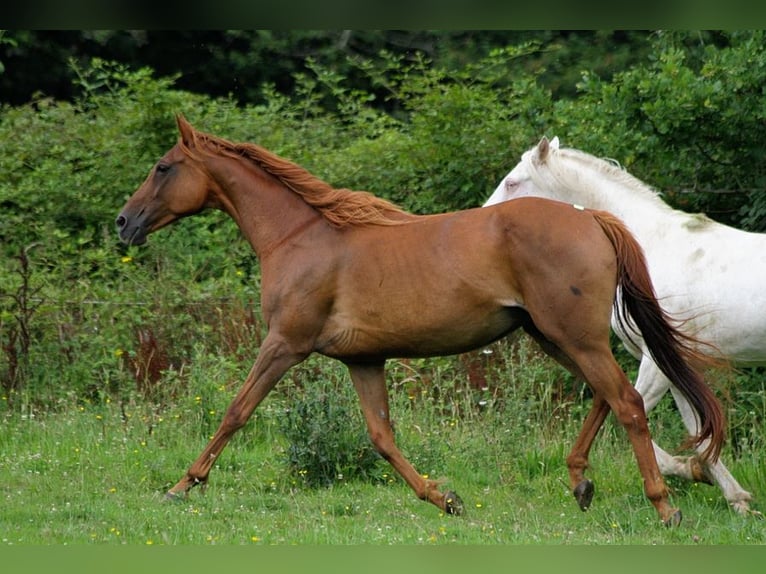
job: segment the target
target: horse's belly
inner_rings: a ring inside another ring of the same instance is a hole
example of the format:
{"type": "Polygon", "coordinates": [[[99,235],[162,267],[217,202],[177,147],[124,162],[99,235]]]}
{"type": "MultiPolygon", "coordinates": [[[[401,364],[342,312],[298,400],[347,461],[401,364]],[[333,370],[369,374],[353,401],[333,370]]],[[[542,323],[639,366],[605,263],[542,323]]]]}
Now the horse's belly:
{"type": "MultiPolygon", "coordinates": [[[[657,286],[657,295],[664,310],[685,331],[705,343],[713,345],[712,353],[723,355],[738,367],[766,365],[766,321],[760,313],[752,311],[766,307],[766,300],[761,293],[753,290],[740,297],[731,295],[732,290],[712,291],[689,284],[687,288],[695,287],[696,291],[679,295],[683,291],[679,288],[668,287],[661,283],[657,286]]],[[[613,319],[612,326],[630,353],[638,359],[647,350],[641,334],[630,331],[626,334],[613,319]]]]}
{"type": "Polygon", "coordinates": [[[509,307],[497,309],[490,313],[473,314],[457,313],[452,316],[431,317],[420,315],[416,312],[398,321],[372,321],[366,324],[358,322],[341,322],[323,332],[317,342],[316,351],[340,359],[372,359],[424,357],[457,354],[481,347],[506,335],[520,326],[527,314],[521,309],[509,307]]]}

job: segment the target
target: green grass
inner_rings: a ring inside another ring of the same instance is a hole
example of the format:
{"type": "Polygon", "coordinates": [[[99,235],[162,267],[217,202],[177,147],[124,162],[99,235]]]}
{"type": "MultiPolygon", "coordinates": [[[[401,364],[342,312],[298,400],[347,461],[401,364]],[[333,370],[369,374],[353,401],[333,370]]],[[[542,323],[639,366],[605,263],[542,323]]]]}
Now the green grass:
{"type": "MultiPolygon", "coordinates": [[[[310,488],[286,468],[284,438],[277,432],[284,399],[280,394],[268,398],[245,429],[234,438],[211,473],[209,487],[178,502],[167,502],[162,497],[199,453],[220,416],[220,407],[201,404],[196,395],[162,408],[138,402],[74,405],[54,414],[5,413],[0,434],[0,541],[3,545],[82,544],[199,545],[386,544],[765,544],[764,522],[732,513],[717,488],[670,479],[674,502],[685,513],[682,526],[672,529],[661,527],[654,509],[642,493],[640,478],[623,431],[608,421],[592,450],[590,477],[596,482],[596,496],[589,512],[581,512],[569,492],[564,458],[588,404],[577,404],[556,419],[520,418],[509,408],[451,416],[427,401],[415,404],[401,394],[393,397],[398,444],[421,472],[448,478],[447,485],[459,493],[467,506],[464,517],[446,516],[433,506],[418,500],[402,480],[385,471],[380,481],[340,480],[327,487],[310,488]]],[[[735,459],[726,451],[731,470],[757,496],[766,491],[766,477],[760,453],[742,453],[735,459]]],[[[221,386],[218,401],[224,405],[232,391],[221,386]]]]}

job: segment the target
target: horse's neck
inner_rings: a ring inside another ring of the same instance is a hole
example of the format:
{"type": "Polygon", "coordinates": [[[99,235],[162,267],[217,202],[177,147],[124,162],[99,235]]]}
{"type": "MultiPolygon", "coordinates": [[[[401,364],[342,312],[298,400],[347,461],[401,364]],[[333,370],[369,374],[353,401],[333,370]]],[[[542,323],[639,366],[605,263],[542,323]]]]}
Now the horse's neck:
{"type": "Polygon", "coordinates": [[[634,227],[643,220],[645,224],[652,226],[667,224],[666,219],[683,214],[674,210],[660,199],[652,190],[628,176],[623,177],[585,162],[576,164],[566,165],[562,163],[560,169],[548,175],[551,179],[572,202],[596,209],[610,211],[634,227]]]}
{"type": "Polygon", "coordinates": [[[313,222],[321,218],[320,214],[306,203],[302,198],[273,177],[242,161],[229,160],[224,163],[215,161],[211,173],[218,184],[217,207],[230,215],[261,260],[278,246],[313,222]]]}

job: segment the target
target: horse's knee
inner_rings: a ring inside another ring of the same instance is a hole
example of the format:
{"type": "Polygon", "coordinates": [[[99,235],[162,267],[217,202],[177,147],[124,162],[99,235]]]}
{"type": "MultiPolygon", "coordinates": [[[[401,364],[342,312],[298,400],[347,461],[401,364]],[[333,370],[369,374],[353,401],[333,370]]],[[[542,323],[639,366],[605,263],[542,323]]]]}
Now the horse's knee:
{"type": "Polygon", "coordinates": [[[713,482],[705,470],[705,465],[701,459],[697,456],[692,456],[688,458],[689,473],[692,481],[712,485],[713,482]]]}

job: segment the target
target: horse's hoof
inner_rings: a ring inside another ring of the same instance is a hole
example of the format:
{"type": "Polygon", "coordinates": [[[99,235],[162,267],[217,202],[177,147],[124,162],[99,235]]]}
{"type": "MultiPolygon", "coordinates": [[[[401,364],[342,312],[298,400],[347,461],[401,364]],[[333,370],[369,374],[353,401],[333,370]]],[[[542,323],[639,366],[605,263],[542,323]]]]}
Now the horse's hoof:
{"type": "Polygon", "coordinates": [[[594,494],[594,485],[592,481],[585,479],[578,484],[572,492],[575,497],[581,510],[584,511],[588,510],[594,494]]]}
{"type": "Polygon", "coordinates": [[[458,516],[463,514],[464,509],[464,505],[462,500],[456,493],[452,491],[448,491],[444,496],[445,504],[445,510],[446,514],[458,516]]]}
{"type": "Polygon", "coordinates": [[[182,501],[185,497],[185,493],[178,493],[171,491],[169,491],[165,494],[164,499],[165,501],[178,502],[182,501]]]}
{"type": "Polygon", "coordinates": [[[671,516],[663,521],[664,526],[669,527],[676,527],[680,525],[682,520],[682,514],[680,510],[676,510],[671,516]]]}

